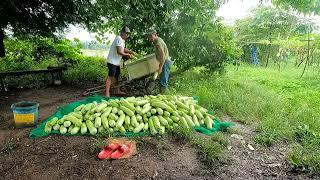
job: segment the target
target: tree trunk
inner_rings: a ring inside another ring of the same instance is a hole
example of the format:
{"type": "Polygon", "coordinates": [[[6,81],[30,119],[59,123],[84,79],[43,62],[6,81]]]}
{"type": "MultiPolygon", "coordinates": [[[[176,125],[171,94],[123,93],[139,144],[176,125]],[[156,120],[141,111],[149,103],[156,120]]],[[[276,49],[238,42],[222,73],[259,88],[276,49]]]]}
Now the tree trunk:
{"type": "Polygon", "coordinates": [[[308,35],[308,48],[306,49],[308,49],[306,62],[302,73],[300,77],[301,78],[302,78],[306,70],[306,68],[309,62],[310,58],[310,38],[311,30],[311,26],[310,24],[308,35]]]}
{"type": "Polygon", "coordinates": [[[0,57],[5,57],[5,53],[4,40],[4,32],[1,28],[0,31],[0,57]]]}
{"type": "Polygon", "coordinates": [[[272,23],[271,21],[269,32],[269,43],[268,48],[269,46],[267,58],[266,67],[268,67],[269,62],[271,53],[272,43],[272,36],[271,38],[272,34],[272,23]]]}
{"type": "Polygon", "coordinates": [[[309,66],[313,66],[315,64],[314,55],[315,48],[312,48],[310,51],[310,57],[309,66]]]}
{"type": "Polygon", "coordinates": [[[297,67],[299,68],[303,62],[304,62],[306,58],[305,58],[303,54],[300,58],[300,62],[297,67]]]}
{"type": "Polygon", "coordinates": [[[272,48],[271,44],[271,40],[269,40],[268,50],[267,59],[266,66],[267,68],[269,63],[271,52],[271,48],[272,48]]]}

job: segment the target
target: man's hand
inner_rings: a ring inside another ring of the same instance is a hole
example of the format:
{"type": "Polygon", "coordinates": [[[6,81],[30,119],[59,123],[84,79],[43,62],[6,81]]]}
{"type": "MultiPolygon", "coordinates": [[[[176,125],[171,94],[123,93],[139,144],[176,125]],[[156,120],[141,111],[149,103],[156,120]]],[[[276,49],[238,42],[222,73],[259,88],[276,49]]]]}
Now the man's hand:
{"type": "Polygon", "coordinates": [[[162,68],[164,67],[160,66],[159,67],[158,74],[160,75],[162,72],[162,68]]]}
{"type": "Polygon", "coordinates": [[[128,55],[129,59],[133,59],[134,57],[134,55],[132,54],[130,54],[128,55]]]}
{"type": "Polygon", "coordinates": [[[124,48],[124,52],[128,54],[131,54],[136,55],[136,51],[135,53],[134,51],[124,48]]]}

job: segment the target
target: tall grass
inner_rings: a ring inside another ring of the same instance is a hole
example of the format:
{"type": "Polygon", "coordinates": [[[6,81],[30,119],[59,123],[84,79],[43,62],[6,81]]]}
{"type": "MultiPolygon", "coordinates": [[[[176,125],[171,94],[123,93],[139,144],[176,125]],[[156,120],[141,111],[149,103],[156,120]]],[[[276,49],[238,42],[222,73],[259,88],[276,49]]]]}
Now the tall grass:
{"type": "Polygon", "coordinates": [[[173,79],[172,83],[172,92],[175,94],[196,95],[200,97],[200,103],[210,109],[226,113],[236,120],[247,124],[254,123],[258,123],[256,142],[268,146],[278,142],[285,142],[290,144],[290,153],[288,159],[295,167],[299,168],[303,167],[318,171],[320,170],[320,143],[314,143],[319,141],[320,123],[320,78],[315,74],[309,73],[303,78],[298,78],[301,72],[295,68],[290,68],[280,71],[269,68],[264,68],[245,66],[236,71],[231,67],[227,68],[228,72],[221,76],[204,73],[199,69],[186,72],[173,79]],[[307,130],[301,130],[301,127],[308,127],[307,130]],[[316,135],[312,137],[307,136],[311,133],[316,135]],[[310,133],[301,133],[301,131],[307,131],[310,133]],[[302,137],[297,140],[297,134],[302,137]]]}

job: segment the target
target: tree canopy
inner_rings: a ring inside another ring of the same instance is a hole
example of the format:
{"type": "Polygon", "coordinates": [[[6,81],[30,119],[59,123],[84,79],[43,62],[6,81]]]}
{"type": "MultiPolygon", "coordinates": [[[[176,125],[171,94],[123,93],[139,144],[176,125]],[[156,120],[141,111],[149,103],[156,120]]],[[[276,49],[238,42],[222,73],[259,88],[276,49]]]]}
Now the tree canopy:
{"type": "Polygon", "coordinates": [[[140,51],[151,52],[153,48],[151,44],[143,34],[145,32],[152,27],[156,29],[161,37],[165,40],[169,48],[170,54],[173,58],[177,67],[183,69],[187,69],[196,65],[210,66],[210,69],[220,70],[223,69],[223,62],[229,59],[233,56],[239,53],[233,41],[233,32],[222,24],[216,16],[216,11],[220,6],[222,2],[215,0],[197,1],[199,0],[165,0],[161,1],[153,0],[123,0],[121,4],[115,1],[97,0],[97,8],[100,13],[100,18],[90,24],[90,29],[99,33],[102,37],[103,33],[110,31],[117,34],[122,25],[126,25],[130,27],[133,32],[128,42],[128,47],[136,49],[140,51]]]}
{"type": "MultiPolygon", "coordinates": [[[[22,1],[18,0],[2,0],[0,3],[0,31],[3,31],[3,29],[8,28],[15,34],[42,35],[49,36],[53,33],[66,27],[71,23],[86,24],[93,20],[96,15],[93,8],[92,1],[90,0],[26,0],[22,1]]],[[[0,53],[3,57],[4,53],[4,49],[0,49],[0,53]]],[[[0,35],[0,44],[4,45],[3,44],[3,39],[0,35]]]]}
{"type": "MultiPolygon", "coordinates": [[[[2,30],[8,28],[16,35],[22,34],[51,36],[53,33],[66,27],[70,24],[81,24],[86,26],[89,30],[99,33],[98,40],[103,40],[103,35],[107,32],[117,33],[122,26],[128,26],[133,30],[131,36],[127,43],[128,47],[141,51],[148,52],[152,52],[152,45],[143,34],[151,27],[155,28],[168,45],[170,51],[170,55],[176,60],[176,66],[181,69],[187,69],[199,65],[208,67],[212,70],[222,70],[225,62],[233,59],[237,59],[242,53],[235,42],[234,37],[235,32],[230,28],[224,26],[216,15],[216,10],[227,0],[160,0],[124,0],[120,2],[115,0],[27,0],[23,1],[13,0],[5,0],[0,2],[0,13],[2,18],[0,20],[0,55],[4,56],[2,30]]],[[[296,30],[288,31],[288,29],[298,29],[293,27],[297,24],[295,17],[284,11],[279,11],[272,8],[263,10],[257,12],[257,17],[250,19],[250,24],[245,20],[240,22],[239,27],[242,22],[242,27],[249,26],[247,29],[241,28],[238,33],[246,35],[246,31],[254,34],[248,38],[258,39],[254,36],[266,36],[270,38],[276,38],[280,36],[288,36],[296,30]]],[[[281,7],[288,8],[293,8],[304,13],[319,13],[319,0],[298,1],[290,0],[272,0],[273,3],[281,7]]],[[[306,31],[306,25],[300,24],[299,31],[306,31]]]]}
{"type": "Polygon", "coordinates": [[[243,47],[244,53],[243,59],[251,62],[250,48],[252,44],[257,47],[261,63],[268,65],[269,60],[273,60],[279,67],[282,60],[288,62],[288,56],[295,57],[295,65],[300,66],[304,62],[308,62],[308,64],[313,64],[319,56],[319,44],[318,46],[319,36],[317,33],[318,25],[314,23],[310,20],[290,11],[285,10],[273,7],[260,7],[254,11],[253,16],[238,21],[235,26],[236,34],[236,39],[240,42],[239,45],[243,47]]]}
{"type": "Polygon", "coordinates": [[[315,24],[305,19],[302,19],[297,16],[286,11],[278,8],[268,7],[261,7],[254,10],[254,16],[250,17],[237,21],[235,28],[236,29],[237,37],[240,42],[254,42],[264,40],[268,40],[273,39],[271,40],[282,39],[287,39],[297,34],[304,34],[308,32],[310,24],[313,29],[317,27],[315,24]]]}
{"type": "Polygon", "coordinates": [[[272,0],[273,3],[281,7],[288,9],[288,8],[292,8],[300,12],[308,14],[314,13],[315,14],[320,14],[320,0],[272,0]]]}
{"type": "Polygon", "coordinates": [[[152,48],[151,44],[143,34],[151,27],[155,28],[167,43],[170,49],[171,55],[176,61],[176,65],[182,69],[187,69],[196,65],[210,66],[211,69],[218,70],[223,69],[223,63],[238,52],[232,38],[233,34],[232,30],[226,27],[217,19],[215,14],[217,9],[224,2],[219,0],[207,0],[203,1],[193,0],[164,0],[160,1],[156,0],[124,0],[120,2],[115,0],[31,0],[27,0],[20,3],[16,0],[10,1],[6,0],[1,2],[1,12],[4,18],[0,22],[0,29],[9,27],[14,34],[26,34],[50,36],[54,32],[65,27],[69,24],[84,24],[89,30],[99,33],[98,40],[103,38],[103,34],[107,32],[117,33],[121,27],[125,25],[130,27],[133,32],[127,44],[129,48],[133,48],[140,51],[151,52],[152,48]]]}

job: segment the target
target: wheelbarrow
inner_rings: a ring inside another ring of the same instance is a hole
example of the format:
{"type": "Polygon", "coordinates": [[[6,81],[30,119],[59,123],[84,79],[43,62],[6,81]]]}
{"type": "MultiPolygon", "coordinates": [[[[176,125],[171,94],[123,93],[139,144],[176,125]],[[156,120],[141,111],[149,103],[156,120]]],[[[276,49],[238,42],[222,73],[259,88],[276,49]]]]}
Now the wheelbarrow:
{"type": "MultiPolygon", "coordinates": [[[[154,73],[158,70],[159,66],[159,62],[156,58],[155,54],[150,54],[148,55],[143,57],[137,60],[132,62],[128,61],[124,62],[124,67],[128,74],[126,78],[118,83],[119,85],[111,87],[114,89],[123,87],[127,85],[132,84],[142,91],[145,91],[145,94],[158,94],[160,91],[160,82],[158,79],[154,80],[153,77],[154,73]]],[[[87,89],[86,90],[83,94],[84,96],[105,91],[105,85],[100,85],[102,86],[99,86],[87,89]]]]}

